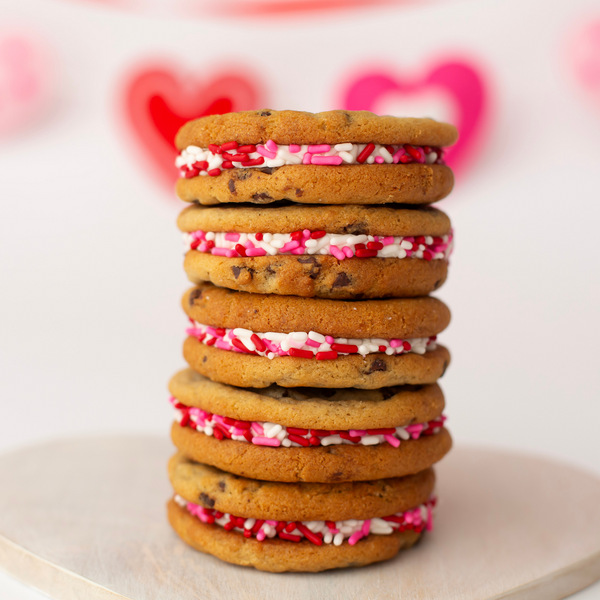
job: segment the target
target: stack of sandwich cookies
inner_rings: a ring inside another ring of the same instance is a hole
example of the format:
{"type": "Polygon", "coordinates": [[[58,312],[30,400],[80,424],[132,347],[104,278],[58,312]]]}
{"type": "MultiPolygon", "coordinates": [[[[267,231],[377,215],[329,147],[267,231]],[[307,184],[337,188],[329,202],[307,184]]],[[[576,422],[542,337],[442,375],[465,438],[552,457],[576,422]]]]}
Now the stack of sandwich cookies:
{"type": "Polygon", "coordinates": [[[434,475],[431,467],[449,451],[452,439],[444,426],[444,396],[436,382],[449,364],[450,354],[436,339],[450,322],[448,307],[427,295],[445,282],[454,237],[447,215],[426,205],[444,197],[452,188],[452,172],[443,164],[444,149],[457,139],[454,127],[426,119],[403,119],[342,111],[317,114],[269,110],[208,117],[186,124],[177,136],[180,198],[194,203],[178,217],[186,248],[185,271],[195,286],[185,294],[181,303],[189,320],[183,354],[190,367],[174,376],[169,386],[176,417],[171,436],[179,451],[168,467],[175,494],[168,507],[171,525],[189,545],[228,561],[269,571],[312,571],[363,565],[386,559],[415,543],[432,525],[434,475]]]}

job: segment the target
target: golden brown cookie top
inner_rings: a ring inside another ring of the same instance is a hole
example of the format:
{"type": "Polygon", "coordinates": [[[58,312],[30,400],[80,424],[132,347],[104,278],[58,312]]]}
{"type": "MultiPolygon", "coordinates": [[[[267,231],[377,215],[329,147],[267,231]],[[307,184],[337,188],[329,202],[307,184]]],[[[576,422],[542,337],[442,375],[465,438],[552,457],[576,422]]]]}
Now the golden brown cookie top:
{"type": "Polygon", "coordinates": [[[337,338],[376,338],[393,339],[424,338],[436,335],[445,329],[450,321],[450,311],[444,303],[434,297],[429,297],[371,300],[336,300],[240,292],[217,287],[209,283],[203,283],[197,287],[189,289],[183,296],[182,306],[188,317],[200,324],[229,329],[242,328],[256,333],[275,332],[279,333],[308,332],[312,331],[337,338]]]}
{"type": "Polygon", "coordinates": [[[205,507],[247,518],[282,520],[329,520],[364,519],[386,516],[411,509],[426,502],[434,489],[435,477],[432,468],[406,477],[363,482],[348,482],[335,484],[266,482],[233,475],[210,466],[195,462],[178,452],[169,462],[169,476],[176,493],[188,501],[205,507]]]}
{"type": "Polygon", "coordinates": [[[204,206],[194,205],[183,210],[177,222],[180,231],[189,232],[200,230],[216,232],[263,233],[289,233],[300,230],[323,231],[333,234],[392,236],[442,236],[448,234],[451,228],[450,219],[441,211],[430,207],[412,208],[400,205],[384,206],[342,205],[325,205],[319,206],[282,203],[276,206],[236,205],[204,206]]]}
{"type": "Polygon", "coordinates": [[[283,111],[265,109],[261,110],[207,116],[186,123],[179,131],[176,137],[176,146],[180,151],[189,146],[206,147],[210,144],[221,144],[236,140],[240,144],[263,144],[270,140],[280,144],[312,144],[367,143],[424,145],[446,147],[456,143],[458,136],[456,128],[452,125],[425,118],[414,118],[387,116],[379,116],[368,111],[349,111],[339,110],[317,113],[287,110],[283,111]]]}
{"type": "Polygon", "coordinates": [[[238,420],[276,423],[288,427],[335,430],[366,429],[393,427],[403,427],[411,424],[427,422],[438,417],[444,409],[444,397],[438,384],[419,386],[399,386],[369,390],[349,388],[343,389],[311,388],[285,388],[275,385],[264,389],[236,388],[212,381],[189,368],[176,374],[169,383],[169,392],[184,405],[197,407],[209,412],[238,420]]]}

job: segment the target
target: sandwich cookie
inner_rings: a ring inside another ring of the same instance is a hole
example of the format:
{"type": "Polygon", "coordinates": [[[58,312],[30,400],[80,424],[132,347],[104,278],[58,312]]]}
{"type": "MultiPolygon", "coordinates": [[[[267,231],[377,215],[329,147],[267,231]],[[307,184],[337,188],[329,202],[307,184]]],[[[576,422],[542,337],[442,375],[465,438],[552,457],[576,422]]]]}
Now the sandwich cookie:
{"type": "Polygon", "coordinates": [[[450,314],[445,304],[432,297],[377,300],[344,301],[316,298],[254,294],[229,290],[205,283],[184,294],[182,305],[191,323],[184,346],[184,358],[194,370],[214,380],[240,387],[263,388],[275,383],[284,387],[308,386],[334,388],[352,387],[370,389],[397,385],[434,383],[443,373],[450,359],[448,351],[436,343],[437,335],[449,324],[450,314]]]}
{"type": "Polygon", "coordinates": [[[300,484],[265,482],[242,478],[196,462],[177,453],[169,462],[169,475],[176,494],[167,507],[170,523],[183,540],[198,550],[212,554],[227,562],[273,572],[296,571],[316,572],[334,568],[364,565],[391,558],[401,549],[411,547],[424,532],[432,528],[434,474],[431,469],[408,477],[374,481],[333,484],[304,483],[300,484]]]}
{"type": "Polygon", "coordinates": [[[429,119],[402,118],[376,115],[366,111],[333,111],[315,114],[305,112],[261,110],[208,116],[186,123],[176,136],[176,145],[180,153],[175,163],[180,173],[176,191],[182,200],[207,204],[249,202],[265,204],[284,199],[307,204],[381,204],[385,203],[428,204],[444,198],[452,190],[453,173],[444,163],[444,149],[457,141],[456,127],[429,119]]]}
{"type": "Polygon", "coordinates": [[[219,286],[246,292],[330,298],[374,298],[423,296],[439,288],[446,279],[453,238],[450,221],[443,212],[428,207],[416,208],[389,206],[312,206],[281,203],[278,207],[224,205],[216,207],[190,206],[179,215],[178,225],[183,234],[186,253],[184,268],[190,280],[196,284],[207,280],[219,286]]]}
{"type": "Polygon", "coordinates": [[[345,481],[361,481],[409,475],[422,471],[441,459],[451,448],[451,438],[444,426],[444,397],[438,385],[408,386],[375,390],[270,387],[263,390],[240,389],[211,381],[189,369],[176,374],[170,383],[171,401],[175,409],[175,421],[172,427],[172,442],[188,457],[236,474],[261,480],[291,482],[305,481],[327,483],[345,481]]]}

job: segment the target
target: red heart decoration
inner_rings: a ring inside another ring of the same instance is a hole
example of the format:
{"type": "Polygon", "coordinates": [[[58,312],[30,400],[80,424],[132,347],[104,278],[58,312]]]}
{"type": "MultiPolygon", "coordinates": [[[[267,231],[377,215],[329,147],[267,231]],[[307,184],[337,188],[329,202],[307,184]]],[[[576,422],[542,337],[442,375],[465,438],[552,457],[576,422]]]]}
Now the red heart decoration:
{"type": "Polygon", "coordinates": [[[222,74],[207,82],[200,82],[189,77],[178,76],[165,67],[144,69],[133,74],[126,85],[125,94],[125,111],[128,122],[146,159],[152,163],[149,171],[157,173],[165,183],[172,187],[177,178],[174,162],[178,153],[174,143],[175,136],[180,127],[188,120],[212,114],[222,114],[227,112],[258,109],[261,98],[257,84],[244,76],[230,72],[222,74]]]}
{"type": "Polygon", "coordinates": [[[458,143],[448,150],[446,156],[447,162],[454,170],[461,172],[469,165],[476,155],[483,137],[489,110],[488,87],[480,69],[463,59],[442,61],[422,77],[407,81],[381,71],[364,72],[354,77],[344,93],[342,103],[346,110],[369,110],[378,113],[377,106],[390,95],[408,98],[427,91],[439,95],[446,103],[449,99],[456,115],[456,124],[460,135],[458,143]]]}

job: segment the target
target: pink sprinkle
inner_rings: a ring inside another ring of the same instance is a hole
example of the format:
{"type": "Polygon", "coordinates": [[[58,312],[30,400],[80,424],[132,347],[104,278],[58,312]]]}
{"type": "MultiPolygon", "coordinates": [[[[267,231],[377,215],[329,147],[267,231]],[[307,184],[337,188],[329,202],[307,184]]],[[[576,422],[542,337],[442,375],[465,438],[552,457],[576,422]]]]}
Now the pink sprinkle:
{"type": "Polygon", "coordinates": [[[259,541],[263,541],[265,539],[266,535],[265,531],[261,528],[256,535],[256,539],[259,541]]]}
{"type": "Polygon", "coordinates": [[[394,237],[392,236],[388,236],[384,238],[383,239],[381,242],[385,247],[394,243],[394,237]]]}
{"type": "Polygon", "coordinates": [[[333,337],[328,335],[328,336],[325,337],[326,343],[330,344],[330,345],[334,343],[335,341],[333,337]]]}
{"type": "Polygon", "coordinates": [[[425,154],[422,148],[418,147],[415,147],[415,148],[419,153],[419,157],[417,160],[417,162],[421,163],[425,163],[425,154]]]}
{"type": "Polygon", "coordinates": [[[393,163],[396,164],[400,161],[400,158],[406,154],[406,152],[403,147],[400,147],[393,155],[392,160],[393,158],[393,163]]]}
{"type": "Polygon", "coordinates": [[[362,532],[364,536],[365,536],[369,535],[370,529],[371,520],[369,519],[368,519],[364,521],[362,528],[362,532]]]}
{"type": "Polygon", "coordinates": [[[212,256],[213,255],[222,256],[227,256],[228,250],[224,248],[213,248],[211,251],[212,256]]]}
{"type": "Polygon", "coordinates": [[[379,156],[376,156],[374,160],[376,164],[381,164],[385,162],[385,159],[383,157],[379,156]]]}
{"type": "Polygon", "coordinates": [[[392,339],[389,343],[392,348],[396,348],[400,346],[402,346],[402,340],[398,339],[392,339]]]}
{"type": "Polygon", "coordinates": [[[327,144],[321,144],[317,145],[309,145],[308,148],[308,152],[313,153],[323,153],[328,152],[331,150],[331,146],[327,144]]]}
{"type": "Polygon", "coordinates": [[[197,250],[201,252],[205,252],[209,250],[208,245],[206,242],[202,242],[198,247],[197,250]]]}
{"type": "Polygon", "coordinates": [[[240,238],[240,234],[235,232],[230,232],[226,233],[225,238],[227,241],[238,242],[240,238]]]}
{"type": "Polygon", "coordinates": [[[307,229],[303,230],[303,240],[307,240],[309,239],[311,235],[311,231],[307,229]]]}
{"type": "Polygon", "coordinates": [[[250,257],[257,256],[264,256],[268,253],[262,248],[251,248],[246,250],[246,255],[250,257]]]}
{"type": "Polygon", "coordinates": [[[296,144],[290,144],[289,147],[289,152],[292,153],[296,153],[300,151],[301,150],[301,146],[296,144]]]}
{"type": "Polygon", "coordinates": [[[275,527],[278,525],[278,521],[274,520],[265,520],[265,523],[271,526],[271,527],[275,527]]]}
{"type": "Polygon", "coordinates": [[[277,353],[278,349],[276,345],[271,341],[265,338],[261,339],[268,349],[270,351],[274,353],[277,353]]]}
{"type": "Polygon", "coordinates": [[[232,346],[227,342],[226,342],[222,339],[218,339],[214,344],[217,348],[225,350],[231,350],[232,346]]]}
{"type": "Polygon", "coordinates": [[[265,146],[259,145],[256,150],[259,154],[266,158],[272,159],[276,158],[276,153],[268,150],[265,146]]]}
{"type": "Polygon", "coordinates": [[[251,249],[255,248],[255,246],[253,242],[248,239],[244,245],[245,248],[247,249],[251,249]]]}
{"type": "Polygon", "coordinates": [[[412,435],[410,436],[414,439],[418,439],[420,436],[420,434],[423,429],[423,425],[421,424],[415,424],[405,427],[406,431],[412,435]]]}
{"type": "Polygon", "coordinates": [[[427,531],[431,531],[433,530],[433,526],[432,509],[431,503],[427,503],[427,520],[426,529],[427,531]]]}
{"type": "Polygon", "coordinates": [[[252,422],[252,429],[256,431],[261,435],[265,434],[264,433],[264,429],[260,423],[256,422],[252,422]]]}
{"type": "Polygon", "coordinates": [[[268,140],[265,145],[266,148],[270,151],[274,153],[277,153],[278,149],[278,145],[272,140],[268,140]]]}
{"type": "Polygon", "coordinates": [[[226,255],[229,258],[237,257],[238,256],[238,252],[235,250],[227,250],[226,255]]]}
{"type": "Polygon", "coordinates": [[[299,255],[304,254],[305,249],[304,247],[300,247],[291,251],[291,253],[295,255],[299,255]]]}
{"type": "Polygon", "coordinates": [[[348,544],[351,545],[355,545],[358,541],[364,537],[364,535],[362,531],[358,531],[351,535],[351,536],[348,540],[348,544]]]}
{"type": "Polygon", "coordinates": [[[203,416],[202,413],[205,412],[196,407],[190,407],[189,412],[192,415],[198,417],[203,416]]]}
{"type": "Polygon", "coordinates": [[[395,448],[399,447],[401,443],[399,439],[390,434],[384,434],[384,439],[391,445],[395,448]]]}
{"type": "Polygon", "coordinates": [[[286,243],[280,250],[281,253],[288,252],[300,246],[300,242],[296,240],[292,240],[292,241],[286,243]]]}
{"type": "Polygon", "coordinates": [[[344,260],[346,257],[342,250],[341,250],[335,246],[332,245],[330,248],[330,251],[333,256],[339,260],[344,260]]]}
{"type": "Polygon", "coordinates": [[[309,338],[308,338],[305,344],[309,346],[316,347],[318,348],[320,345],[320,343],[316,341],[309,338]]]}
{"type": "Polygon", "coordinates": [[[201,336],[204,333],[202,329],[196,328],[187,328],[185,331],[186,334],[190,336],[197,337],[201,336]]]}
{"type": "Polygon", "coordinates": [[[241,429],[237,427],[233,427],[232,430],[232,434],[242,436],[246,433],[246,431],[245,429],[241,429]]]}
{"type": "Polygon", "coordinates": [[[343,159],[338,156],[312,156],[311,164],[322,165],[332,165],[336,166],[343,163],[343,159]]]}
{"type": "Polygon", "coordinates": [[[303,157],[302,162],[302,163],[306,165],[311,164],[311,162],[312,154],[306,152],[303,157]]]}
{"type": "Polygon", "coordinates": [[[211,326],[207,326],[206,331],[208,334],[214,337],[219,337],[217,334],[216,330],[212,327],[211,326]]]}
{"type": "Polygon", "coordinates": [[[354,254],[351,248],[347,246],[344,246],[342,249],[346,257],[350,258],[353,257],[354,254]]]}
{"type": "Polygon", "coordinates": [[[360,437],[368,435],[366,430],[349,430],[350,437],[351,436],[358,436],[360,437]]]}
{"type": "Polygon", "coordinates": [[[252,443],[258,445],[266,446],[277,447],[281,445],[281,441],[276,438],[269,438],[260,436],[252,437],[252,443]]]}

